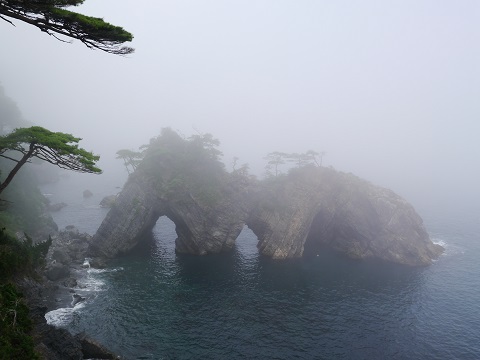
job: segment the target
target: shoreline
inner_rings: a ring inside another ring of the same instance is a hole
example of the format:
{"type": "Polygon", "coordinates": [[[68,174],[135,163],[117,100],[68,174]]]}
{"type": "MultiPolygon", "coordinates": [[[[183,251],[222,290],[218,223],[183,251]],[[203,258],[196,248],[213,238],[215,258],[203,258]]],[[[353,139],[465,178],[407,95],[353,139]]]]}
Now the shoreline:
{"type": "Polygon", "coordinates": [[[48,320],[48,314],[53,312],[52,316],[58,315],[58,319],[68,320],[68,316],[73,315],[75,307],[82,306],[90,298],[89,294],[92,290],[85,281],[88,277],[89,263],[85,261],[85,251],[91,236],[87,234],[81,234],[75,227],[71,226],[59,232],[53,237],[53,241],[46,257],[46,266],[37,272],[36,276],[17,279],[16,284],[24,295],[24,299],[30,311],[30,315],[33,325],[32,335],[35,345],[35,350],[42,358],[50,360],[109,359],[122,359],[122,357],[114,353],[84,332],[73,334],[59,322],[55,324],[48,320]],[[73,299],[76,294],[78,299],[73,299]]]}

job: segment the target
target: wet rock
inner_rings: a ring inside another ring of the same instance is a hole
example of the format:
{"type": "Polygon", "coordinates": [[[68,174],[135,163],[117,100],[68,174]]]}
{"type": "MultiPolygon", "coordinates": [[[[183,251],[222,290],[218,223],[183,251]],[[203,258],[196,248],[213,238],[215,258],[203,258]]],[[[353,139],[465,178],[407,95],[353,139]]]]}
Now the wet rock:
{"type": "Polygon", "coordinates": [[[77,286],[77,280],[74,278],[70,277],[62,282],[63,286],[70,288],[73,288],[77,286]]]}
{"type": "Polygon", "coordinates": [[[54,287],[44,282],[40,283],[30,278],[23,278],[17,284],[23,293],[26,304],[29,308],[30,316],[33,326],[32,335],[35,345],[35,350],[40,354],[42,359],[55,360],[107,359],[117,359],[118,357],[94,340],[90,338],[84,333],[75,336],[65,329],[61,328],[56,328],[46,323],[45,314],[47,311],[47,307],[43,305],[45,297],[52,291],[54,287]]]}
{"type": "Polygon", "coordinates": [[[52,281],[57,281],[64,278],[69,276],[70,274],[70,269],[68,266],[58,263],[53,263],[47,267],[45,274],[48,279],[52,281]]]}
{"type": "Polygon", "coordinates": [[[83,263],[91,238],[90,234],[80,233],[76,227],[69,225],[62,231],[52,238],[52,245],[51,245],[47,255],[47,260],[51,262],[53,261],[65,264],[72,265],[72,263],[83,263]]]}
{"type": "Polygon", "coordinates": [[[104,269],[107,267],[107,263],[105,259],[96,257],[98,258],[91,258],[89,261],[89,266],[96,269],[104,269]]]}
{"type": "Polygon", "coordinates": [[[71,305],[74,306],[80,302],[86,301],[85,300],[86,298],[81,296],[81,295],[74,293],[72,296],[72,300],[71,305]]]}
{"type": "Polygon", "coordinates": [[[85,333],[80,333],[75,336],[75,339],[81,344],[81,348],[83,355],[85,359],[120,359],[105,347],[93,339],[88,337],[85,333]]]}

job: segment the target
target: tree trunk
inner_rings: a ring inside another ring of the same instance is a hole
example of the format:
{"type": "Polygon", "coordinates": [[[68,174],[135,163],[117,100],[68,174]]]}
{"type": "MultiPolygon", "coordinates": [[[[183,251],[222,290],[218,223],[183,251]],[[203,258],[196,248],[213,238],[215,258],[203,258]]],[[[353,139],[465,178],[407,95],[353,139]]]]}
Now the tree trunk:
{"type": "Polygon", "coordinates": [[[4,190],[10,183],[19,170],[27,161],[32,155],[35,149],[34,145],[36,144],[30,142],[29,151],[25,153],[15,166],[10,172],[4,182],[0,184],[0,192],[1,194],[4,190]]]}

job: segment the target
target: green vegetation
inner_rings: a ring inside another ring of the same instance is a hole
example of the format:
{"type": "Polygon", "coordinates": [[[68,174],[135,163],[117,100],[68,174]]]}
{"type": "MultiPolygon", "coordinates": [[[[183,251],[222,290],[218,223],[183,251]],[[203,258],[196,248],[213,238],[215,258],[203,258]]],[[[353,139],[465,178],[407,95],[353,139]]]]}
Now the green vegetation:
{"type": "Polygon", "coordinates": [[[39,359],[39,356],[35,353],[33,340],[30,334],[32,327],[32,323],[29,317],[29,310],[22,300],[22,294],[18,291],[14,285],[10,283],[0,284],[0,360],[7,360],[11,359],[22,360],[30,360],[39,359]]]}
{"type": "Polygon", "coordinates": [[[121,149],[116,152],[117,157],[115,158],[124,160],[124,165],[128,173],[134,172],[138,165],[141,161],[143,158],[143,152],[138,152],[126,149],[121,149]]]}
{"type": "Polygon", "coordinates": [[[3,282],[15,276],[21,275],[32,275],[35,269],[44,264],[44,259],[52,240],[50,238],[46,241],[34,245],[31,238],[25,234],[25,240],[20,240],[11,234],[8,233],[4,227],[0,231],[0,282],[3,282]]]}
{"type": "Polygon", "coordinates": [[[35,157],[57,166],[61,168],[80,172],[93,173],[99,173],[102,171],[95,166],[100,157],[78,147],[77,143],[82,140],[71,135],[59,132],[52,132],[44,128],[38,126],[34,126],[29,128],[23,128],[15,129],[12,133],[0,137],[0,156],[17,163],[0,185],[0,194],[8,186],[22,166],[31,158],[35,157]],[[13,151],[21,154],[18,160],[10,155],[13,151]]]}
{"type": "Polygon", "coordinates": [[[22,1],[14,0],[2,0],[0,3],[0,18],[13,25],[13,20],[19,20],[34,26],[57,39],[66,42],[63,38],[70,38],[79,40],[88,47],[94,49],[99,49],[106,52],[114,54],[123,55],[133,53],[134,49],[130,47],[122,46],[123,43],[132,41],[133,35],[120,27],[109,24],[100,18],[90,17],[65,9],[67,7],[81,5],[85,0],[46,0],[42,1],[32,0],[26,0],[22,1]]]}
{"type": "MultiPolygon", "coordinates": [[[[34,235],[46,228],[56,229],[56,225],[50,217],[44,215],[48,205],[48,201],[36,186],[36,180],[34,170],[27,168],[20,172],[11,184],[2,194],[2,201],[0,211],[0,227],[5,227],[12,231],[20,231],[34,235]]],[[[5,161],[0,163],[0,168],[3,168],[5,161]]]]}
{"type": "Polygon", "coordinates": [[[155,183],[159,195],[167,198],[173,195],[178,199],[183,196],[192,197],[206,206],[211,206],[221,199],[227,180],[228,174],[219,158],[222,154],[217,148],[219,141],[210,134],[195,135],[185,139],[169,128],[163,128],[159,137],[151,139],[150,143],[142,147],[145,151],[144,159],[138,167],[155,183]]]}
{"type": "Polygon", "coordinates": [[[265,158],[267,161],[266,169],[266,173],[268,177],[274,176],[278,176],[282,173],[280,169],[281,169],[283,165],[289,164],[293,164],[297,167],[302,167],[310,165],[313,165],[318,167],[322,167],[323,157],[326,152],[317,152],[309,149],[306,153],[285,153],[276,151],[269,153],[265,158]]]}
{"type": "Polygon", "coordinates": [[[32,327],[28,308],[23,301],[21,293],[17,289],[10,281],[21,275],[33,275],[36,268],[44,264],[44,258],[52,241],[50,237],[48,241],[34,245],[29,237],[25,235],[25,241],[17,239],[3,228],[0,231],[0,360],[7,359],[39,359],[38,355],[34,352],[34,347],[33,340],[30,334],[32,327]]]}

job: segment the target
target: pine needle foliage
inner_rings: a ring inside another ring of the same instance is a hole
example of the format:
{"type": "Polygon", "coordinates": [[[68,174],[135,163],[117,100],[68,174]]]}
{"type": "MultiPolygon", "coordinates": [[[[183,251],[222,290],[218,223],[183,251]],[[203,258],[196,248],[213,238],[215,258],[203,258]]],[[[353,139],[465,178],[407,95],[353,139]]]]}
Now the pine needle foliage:
{"type": "Polygon", "coordinates": [[[79,148],[78,143],[81,139],[65,133],[51,131],[39,126],[15,129],[12,133],[0,137],[0,156],[13,161],[17,163],[2,183],[0,183],[0,193],[7,187],[18,171],[30,158],[35,157],[64,169],[86,173],[101,173],[101,170],[95,165],[99,158],[98,156],[82,148],[79,148]],[[12,152],[21,154],[19,158],[15,157],[12,152]]]}
{"type": "Polygon", "coordinates": [[[122,45],[126,42],[132,41],[133,35],[121,27],[110,24],[101,19],[80,14],[66,9],[68,7],[81,5],[85,0],[0,0],[0,18],[14,26],[13,20],[19,20],[34,26],[61,41],[66,42],[65,38],[69,38],[79,40],[88,47],[94,49],[98,49],[110,53],[120,55],[126,55],[134,52],[133,48],[122,45]]]}

